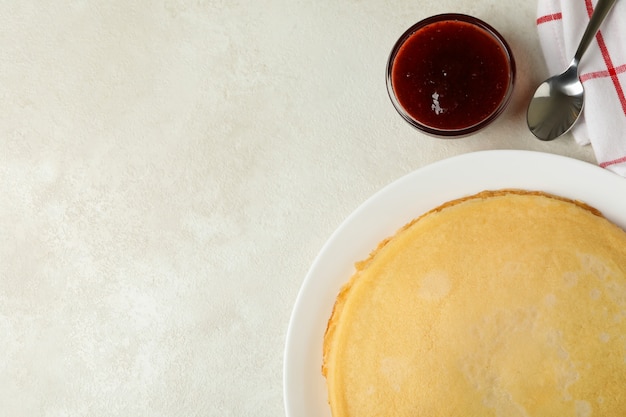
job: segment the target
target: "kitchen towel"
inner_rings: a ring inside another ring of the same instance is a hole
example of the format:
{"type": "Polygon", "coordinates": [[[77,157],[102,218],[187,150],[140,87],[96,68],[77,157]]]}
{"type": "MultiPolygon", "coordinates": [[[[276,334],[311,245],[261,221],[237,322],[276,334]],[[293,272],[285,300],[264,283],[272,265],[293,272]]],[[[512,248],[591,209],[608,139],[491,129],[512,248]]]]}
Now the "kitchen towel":
{"type": "MultiPolygon", "coordinates": [[[[577,143],[592,146],[599,165],[620,175],[626,177],[626,2],[618,0],[602,25],[580,62],[579,75],[585,89],[585,104],[581,118],[571,131],[577,143]]],[[[564,71],[572,60],[597,1],[593,0],[539,0],[537,11],[537,25],[540,42],[549,73],[553,75],[564,71]]]]}

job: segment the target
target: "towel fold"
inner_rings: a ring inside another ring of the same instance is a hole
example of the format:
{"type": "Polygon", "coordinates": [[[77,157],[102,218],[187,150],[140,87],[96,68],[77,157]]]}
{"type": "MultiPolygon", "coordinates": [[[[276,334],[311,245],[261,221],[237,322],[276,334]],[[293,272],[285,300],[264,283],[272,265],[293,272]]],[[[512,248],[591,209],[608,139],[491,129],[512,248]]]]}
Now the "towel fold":
{"type": "MultiPolygon", "coordinates": [[[[599,165],[620,175],[626,177],[626,2],[618,0],[602,25],[599,31],[580,62],[579,74],[585,89],[585,105],[581,118],[571,131],[576,141],[582,145],[591,145],[599,165]]],[[[563,72],[572,60],[584,31],[597,2],[596,0],[539,0],[537,11],[537,24],[539,37],[546,64],[551,75],[563,72]]]]}

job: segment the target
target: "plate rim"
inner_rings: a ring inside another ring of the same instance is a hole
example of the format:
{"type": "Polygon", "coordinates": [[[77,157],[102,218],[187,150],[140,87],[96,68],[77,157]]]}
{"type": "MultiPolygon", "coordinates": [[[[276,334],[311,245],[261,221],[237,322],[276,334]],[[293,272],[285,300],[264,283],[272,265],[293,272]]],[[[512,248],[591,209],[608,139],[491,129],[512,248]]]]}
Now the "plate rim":
{"type": "MultiPolygon", "coordinates": [[[[495,186],[482,188],[479,183],[460,186],[457,191],[449,190],[437,191],[439,198],[433,197],[427,204],[443,203],[456,193],[458,198],[470,194],[473,190],[494,189],[500,185],[511,184],[500,188],[525,188],[523,184],[543,185],[539,190],[586,202],[597,208],[610,220],[626,230],[626,180],[618,175],[591,163],[566,156],[537,151],[521,150],[484,150],[457,155],[425,165],[402,176],[382,187],[356,207],[339,225],[326,240],[313,260],[301,284],[291,311],[285,339],[285,345],[283,355],[283,395],[286,417],[303,417],[302,413],[296,412],[294,403],[302,402],[302,392],[295,391],[293,361],[294,349],[297,345],[298,323],[302,321],[303,310],[306,305],[305,297],[311,292],[316,272],[323,268],[330,249],[348,230],[353,223],[358,223],[367,212],[376,210],[376,205],[403,189],[414,186],[429,175],[445,173],[450,175],[460,167],[466,167],[476,162],[482,162],[477,167],[478,177],[470,175],[462,181],[471,181],[476,178],[484,178],[489,172],[502,174],[499,170],[510,169],[499,178],[492,178],[488,182],[495,186]],[[593,202],[597,203],[606,199],[606,189],[623,189],[625,198],[614,210],[610,207],[596,207],[593,202]],[[511,175],[514,162],[532,164],[524,169],[533,169],[533,177],[523,178],[524,170],[511,175]],[[540,175],[552,174],[544,184],[540,181],[540,175]],[[550,172],[553,166],[566,170],[567,172],[550,172]],[[583,182],[576,193],[574,179],[583,182]],[[607,187],[592,187],[598,181],[607,187]],[[584,184],[585,178],[591,182],[584,184]]],[[[322,337],[316,347],[320,370],[322,355],[322,337]]],[[[396,230],[411,219],[403,218],[396,222],[396,230]]],[[[411,216],[414,218],[426,211],[422,207],[421,212],[417,211],[411,216]]],[[[364,257],[349,260],[351,265],[364,257]]],[[[432,184],[423,192],[428,192],[433,188],[432,184]]],[[[331,315],[327,304],[323,309],[331,315]]],[[[348,281],[349,274],[339,286],[348,281]]],[[[336,284],[333,288],[335,295],[338,289],[336,284]]],[[[379,241],[389,236],[379,236],[379,241]]],[[[317,378],[323,378],[320,371],[317,378]]],[[[330,417],[330,407],[326,413],[330,417]]],[[[369,250],[375,249],[373,244],[369,250]]]]}

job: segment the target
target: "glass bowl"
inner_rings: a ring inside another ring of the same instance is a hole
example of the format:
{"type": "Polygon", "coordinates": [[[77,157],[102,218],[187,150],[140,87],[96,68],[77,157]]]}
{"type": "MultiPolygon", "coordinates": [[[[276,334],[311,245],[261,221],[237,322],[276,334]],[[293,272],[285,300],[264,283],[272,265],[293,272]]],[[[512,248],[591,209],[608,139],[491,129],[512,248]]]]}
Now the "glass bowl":
{"type": "Polygon", "coordinates": [[[429,17],[411,26],[396,42],[388,59],[386,77],[388,94],[398,113],[412,126],[429,135],[445,138],[456,138],[466,136],[476,132],[490,124],[503,112],[511,98],[516,72],[513,54],[505,39],[492,27],[478,18],[462,14],[448,13],[429,17]]]}

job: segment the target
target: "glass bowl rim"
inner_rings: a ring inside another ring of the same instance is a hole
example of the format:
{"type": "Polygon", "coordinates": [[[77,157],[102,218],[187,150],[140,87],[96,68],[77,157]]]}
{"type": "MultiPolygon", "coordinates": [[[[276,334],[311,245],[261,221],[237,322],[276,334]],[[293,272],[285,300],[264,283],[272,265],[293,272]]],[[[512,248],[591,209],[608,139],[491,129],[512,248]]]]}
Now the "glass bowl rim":
{"type": "Polygon", "coordinates": [[[386,84],[389,97],[394,107],[403,119],[415,128],[432,136],[444,138],[457,138],[467,136],[480,130],[493,122],[504,110],[510,101],[515,83],[516,71],[515,59],[508,43],[500,33],[490,25],[477,17],[460,13],[443,13],[425,18],[410,26],[396,41],[389,55],[386,68],[386,84]],[[402,106],[396,96],[393,86],[392,78],[393,64],[400,49],[409,38],[417,31],[431,24],[446,21],[459,21],[473,25],[481,29],[493,38],[503,49],[509,69],[509,82],[505,94],[497,107],[487,117],[472,125],[454,129],[443,129],[430,126],[423,123],[411,116],[402,106]]]}

